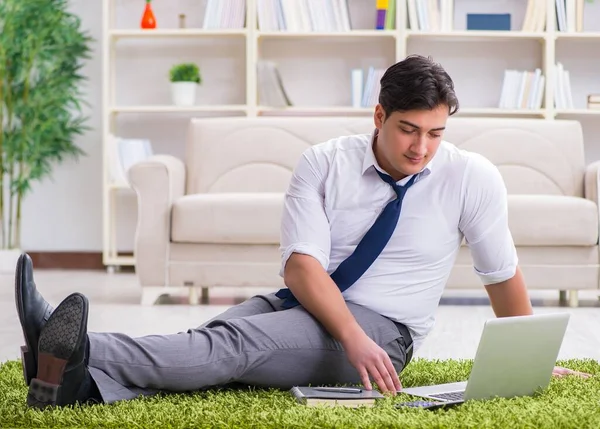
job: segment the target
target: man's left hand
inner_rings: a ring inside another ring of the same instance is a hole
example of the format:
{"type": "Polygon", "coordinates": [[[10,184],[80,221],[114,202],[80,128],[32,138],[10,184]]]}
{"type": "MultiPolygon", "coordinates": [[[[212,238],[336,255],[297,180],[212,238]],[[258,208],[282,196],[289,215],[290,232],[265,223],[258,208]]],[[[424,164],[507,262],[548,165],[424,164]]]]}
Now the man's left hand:
{"type": "Polygon", "coordinates": [[[560,367],[556,366],[555,365],[553,372],[553,376],[558,377],[563,377],[567,375],[573,375],[578,376],[583,378],[587,378],[591,377],[591,374],[589,374],[560,367]]]}

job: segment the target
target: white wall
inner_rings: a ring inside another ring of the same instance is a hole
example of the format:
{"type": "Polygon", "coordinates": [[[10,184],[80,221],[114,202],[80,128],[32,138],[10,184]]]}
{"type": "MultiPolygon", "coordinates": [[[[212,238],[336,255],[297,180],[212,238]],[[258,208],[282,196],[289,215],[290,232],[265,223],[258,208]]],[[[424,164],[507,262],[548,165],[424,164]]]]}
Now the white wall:
{"type": "MultiPolygon", "coordinates": [[[[89,30],[95,39],[92,57],[82,72],[90,78],[84,87],[92,130],[76,142],[89,154],[76,163],[69,161],[55,168],[53,179],[39,183],[24,204],[22,243],[24,250],[49,251],[102,251],[101,119],[102,67],[101,50],[102,0],[72,0],[72,10],[82,18],[84,28],[89,30]]],[[[175,62],[190,60],[199,62],[204,82],[198,96],[200,103],[244,103],[244,44],[238,39],[152,42],[132,41],[120,42],[117,90],[116,97],[119,104],[169,103],[168,68],[175,62]]],[[[394,58],[394,43],[374,44],[368,40],[357,44],[329,42],[311,46],[302,41],[269,41],[260,46],[261,56],[278,60],[289,95],[297,104],[349,105],[349,68],[373,65],[383,66],[394,58]]],[[[506,67],[532,68],[542,63],[542,47],[538,42],[520,41],[485,43],[479,42],[458,42],[410,41],[408,51],[431,55],[445,66],[456,82],[458,94],[464,107],[493,106],[496,102],[506,67]]],[[[186,124],[190,116],[185,114],[164,115],[129,114],[119,117],[118,130],[123,137],[150,137],[155,151],[182,156],[186,124]]],[[[587,92],[600,92],[600,62],[598,41],[560,41],[557,56],[571,72],[576,107],[584,107],[587,92]]],[[[492,11],[513,13],[513,28],[520,28],[526,2],[522,0],[454,0],[457,8],[455,22],[456,29],[464,28],[466,11],[481,12],[492,11]]],[[[176,28],[179,12],[186,11],[188,27],[197,26],[202,22],[205,0],[169,0],[153,2],[159,26],[176,28]]],[[[136,212],[134,195],[126,192],[119,199],[119,250],[124,251],[132,249],[136,212]]],[[[600,120],[591,118],[579,118],[584,126],[587,162],[600,159],[600,120]]],[[[118,28],[137,28],[144,3],[140,0],[117,0],[119,12],[118,28]]],[[[353,18],[364,28],[368,27],[373,0],[351,0],[353,18]]],[[[586,12],[586,29],[598,30],[600,11],[600,2],[596,1],[586,12]]]]}

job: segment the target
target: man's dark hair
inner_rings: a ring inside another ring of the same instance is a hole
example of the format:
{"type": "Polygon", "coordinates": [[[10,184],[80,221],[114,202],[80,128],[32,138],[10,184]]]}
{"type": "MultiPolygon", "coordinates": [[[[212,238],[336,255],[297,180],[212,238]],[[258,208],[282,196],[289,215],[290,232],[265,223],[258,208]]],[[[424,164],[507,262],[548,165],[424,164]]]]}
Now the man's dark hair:
{"type": "Polygon", "coordinates": [[[431,57],[426,57],[418,55],[412,55],[388,68],[380,80],[381,87],[379,97],[379,102],[382,106],[386,114],[386,119],[395,111],[422,110],[431,110],[441,105],[448,105],[450,116],[458,111],[459,103],[454,90],[454,83],[442,66],[434,62],[431,57]]]}

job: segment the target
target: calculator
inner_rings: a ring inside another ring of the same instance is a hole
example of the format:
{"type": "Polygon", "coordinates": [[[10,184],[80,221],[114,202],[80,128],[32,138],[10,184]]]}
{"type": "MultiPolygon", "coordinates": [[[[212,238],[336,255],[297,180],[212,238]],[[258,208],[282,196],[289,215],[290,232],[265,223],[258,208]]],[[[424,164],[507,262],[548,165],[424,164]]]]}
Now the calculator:
{"type": "Polygon", "coordinates": [[[423,400],[413,400],[415,401],[402,402],[395,405],[396,408],[409,407],[415,408],[432,409],[444,408],[448,407],[462,403],[462,401],[458,402],[443,402],[423,400]]]}

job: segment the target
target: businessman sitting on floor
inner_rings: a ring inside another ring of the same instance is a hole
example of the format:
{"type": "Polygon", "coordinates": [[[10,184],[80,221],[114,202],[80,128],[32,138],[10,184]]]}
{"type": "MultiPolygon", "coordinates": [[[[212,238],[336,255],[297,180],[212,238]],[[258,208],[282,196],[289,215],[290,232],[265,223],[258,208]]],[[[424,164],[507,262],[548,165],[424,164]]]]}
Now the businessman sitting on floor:
{"type": "MultiPolygon", "coordinates": [[[[442,139],[448,117],[457,111],[458,103],[451,79],[441,66],[422,56],[411,56],[389,68],[381,80],[379,102],[374,111],[374,131],[369,134],[338,137],[308,148],[299,160],[285,196],[281,233],[281,274],[287,287],[275,293],[253,297],[196,328],[175,334],[134,337],[118,333],[87,332],[88,302],[84,294],[71,294],[54,310],[36,290],[30,258],[23,254],[17,267],[16,302],[26,341],[23,357],[26,381],[30,385],[27,401],[34,408],[91,401],[110,403],[160,391],[185,392],[233,383],[280,388],[311,384],[361,383],[371,390],[373,380],[383,392],[395,392],[401,388],[399,375],[432,327],[434,314],[464,236],[471,250],[475,269],[485,287],[497,317],[532,314],[532,309],[507,221],[506,189],[498,169],[484,157],[460,149],[442,139]]],[[[555,368],[556,376],[572,372],[555,368]]]]}

